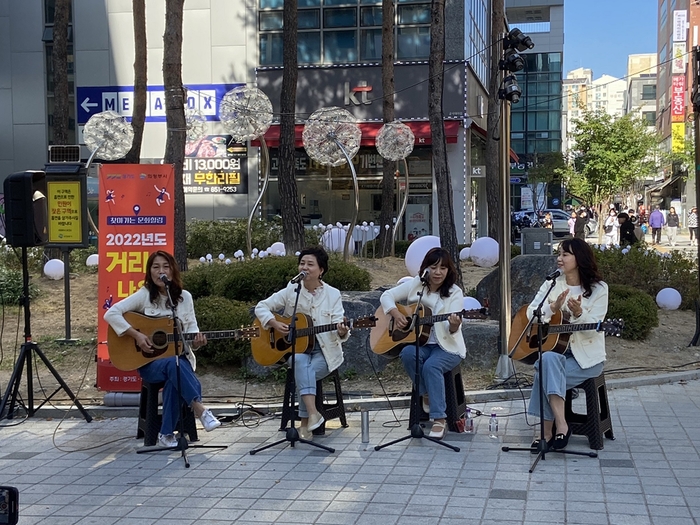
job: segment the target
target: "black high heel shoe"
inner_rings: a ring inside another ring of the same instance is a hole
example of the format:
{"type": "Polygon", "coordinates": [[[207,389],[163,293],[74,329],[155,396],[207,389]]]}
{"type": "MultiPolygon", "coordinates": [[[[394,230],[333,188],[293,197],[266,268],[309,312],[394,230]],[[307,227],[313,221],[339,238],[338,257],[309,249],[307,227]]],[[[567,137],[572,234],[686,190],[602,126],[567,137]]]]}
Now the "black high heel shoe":
{"type": "Polygon", "coordinates": [[[551,446],[554,450],[563,449],[568,445],[568,442],[572,432],[570,425],[566,434],[562,434],[560,433],[555,436],[551,444],[551,446]]]}

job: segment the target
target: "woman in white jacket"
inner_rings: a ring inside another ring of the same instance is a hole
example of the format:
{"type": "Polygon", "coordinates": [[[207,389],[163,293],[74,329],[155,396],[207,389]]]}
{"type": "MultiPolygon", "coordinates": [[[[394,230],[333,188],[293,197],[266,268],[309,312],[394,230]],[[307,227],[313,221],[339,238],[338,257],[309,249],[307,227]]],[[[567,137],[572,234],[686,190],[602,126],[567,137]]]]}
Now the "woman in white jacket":
{"type": "MultiPolygon", "coordinates": [[[[312,432],[325,421],[316,408],[316,382],[326,376],[341,365],[344,359],[341,343],[349,338],[349,329],[344,323],[344,312],[340,291],[322,281],[322,277],[328,270],[328,255],[322,247],[317,246],[303,249],[298,256],[298,270],[306,274],[300,291],[297,312],[310,316],[314,326],[336,323],[338,328],[334,331],[315,334],[315,347],[308,353],[296,353],[295,358],[295,382],[299,400],[300,438],[309,440],[313,437],[312,432]]],[[[275,318],[273,312],[281,312],[282,316],[291,317],[294,309],[297,285],[290,282],[285,288],[275,293],[268,298],[259,302],[255,308],[255,314],[265,329],[273,328],[286,336],[289,332],[289,326],[275,318]]]]}
{"type": "MultiPolygon", "coordinates": [[[[565,420],[565,402],[566,390],[576,386],[585,380],[599,376],[602,371],[606,357],[604,333],[593,330],[573,332],[564,355],[550,350],[542,355],[542,365],[539,360],[535,364],[535,375],[527,413],[544,419],[544,436],[550,448],[565,449],[572,431],[565,420]],[[544,406],[540,408],[539,383],[541,379],[543,387],[544,406]],[[555,426],[557,434],[553,435],[555,426]]],[[[555,312],[559,312],[573,324],[598,322],[604,319],[608,308],[608,287],[599,274],[593,251],[585,241],[576,238],[564,240],[560,245],[557,266],[561,272],[550,295],[542,308],[543,322],[549,322],[555,312]]],[[[551,282],[545,281],[528,308],[528,317],[532,318],[536,309],[549,290],[551,282]]],[[[533,452],[539,447],[539,440],[532,443],[533,452]]]]}
{"type": "MultiPolygon", "coordinates": [[[[424,256],[418,276],[383,293],[380,300],[384,313],[392,316],[395,326],[403,330],[408,324],[408,320],[396,307],[397,301],[405,301],[409,304],[416,303],[425,283],[425,292],[421,301],[422,305],[430,308],[434,315],[451,313],[447,321],[441,321],[432,326],[426,344],[420,346],[419,361],[420,378],[419,393],[422,397],[423,408],[433,420],[430,436],[441,440],[446,432],[446,401],[443,375],[457,366],[466,355],[466,346],[461,330],[461,318],[458,314],[463,308],[463,292],[456,284],[457,277],[456,268],[448,252],[441,248],[433,248],[424,256]]],[[[400,356],[408,376],[413,380],[415,376],[416,358],[416,345],[408,345],[402,349],[400,356]]]]}

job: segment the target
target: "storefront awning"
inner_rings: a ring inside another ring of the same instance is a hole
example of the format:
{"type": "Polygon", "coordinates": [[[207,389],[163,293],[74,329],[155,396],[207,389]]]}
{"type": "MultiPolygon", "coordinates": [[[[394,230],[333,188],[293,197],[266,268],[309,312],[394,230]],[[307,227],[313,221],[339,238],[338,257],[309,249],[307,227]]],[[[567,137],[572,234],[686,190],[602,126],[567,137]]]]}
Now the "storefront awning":
{"type": "MultiPolygon", "coordinates": [[[[415,138],[415,146],[432,144],[430,129],[430,123],[427,121],[403,121],[413,131],[415,138]]],[[[383,125],[382,122],[358,123],[362,132],[361,145],[371,147],[375,146],[376,137],[383,125]]],[[[444,125],[447,143],[456,143],[461,125],[461,121],[445,121],[444,125]]],[[[275,148],[279,146],[280,126],[276,124],[271,126],[265,134],[265,137],[268,147],[275,148]]],[[[302,135],[304,124],[297,124],[295,127],[295,146],[299,148],[303,147],[302,135]]],[[[259,141],[252,141],[251,146],[259,146],[259,141]]]]}
{"type": "Polygon", "coordinates": [[[676,181],[681,176],[673,176],[666,180],[658,183],[654,185],[647,188],[647,191],[651,193],[652,192],[660,191],[661,190],[672,183],[676,181]]]}

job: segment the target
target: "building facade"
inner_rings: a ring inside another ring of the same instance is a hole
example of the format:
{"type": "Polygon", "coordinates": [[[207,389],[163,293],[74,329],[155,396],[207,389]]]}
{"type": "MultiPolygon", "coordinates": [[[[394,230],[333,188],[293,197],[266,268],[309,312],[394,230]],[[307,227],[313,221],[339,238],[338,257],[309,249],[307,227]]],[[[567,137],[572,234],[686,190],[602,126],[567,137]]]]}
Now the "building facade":
{"type": "MultiPolygon", "coordinates": [[[[260,178],[259,148],[256,142],[234,145],[218,119],[218,106],[226,91],[240,85],[259,86],[279,111],[282,49],[282,0],[189,0],[185,3],[182,76],[188,91],[188,107],[205,114],[207,138],[188,144],[184,178],[187,218],[216,219],[248,216],[257,197],[260,178]]],[[[353,161],[360,180],[360,220],[375,220],[380,210],[382,160],[373,143],[382,120],[381,61],[381,0],[299,0],[299,78],[296,115],[299,124],[315,110],[330,106],[344,107],[355,115],[363,132],[362,148],[353,161]]],[[[447,3],[446,9],[446,49],[444,115],[458,240],[465,243],[473,234],[471,225],[478,216],[485,217],[484,159],[490,15],[489,0],[447,3]]],[[[0,122],[0,177],[16,171],[42,168],[52,139],[52,70],[51,57],[53,1],[0,3],[0,32],[7,40],[0,50],[0,110],[11,117],[0,122]]],[[[77,143],[82,143],[81,128],[97,111],[112,110],[130,118],[133,95],[134,36],[131,3],[120,0],[73,0],[70,39],[71,121],[77,143]]],[[[405,239],[437,232],[437,211],[427,107],[428,65],[430,38],[430,2],[423,0],[396,0],[396,115],[414,129],[416,146],[409,159],[409,205],[400,234],[405,239]]],[[[308,225],[348,220],[351,189],[348,166],[328,170],[311,162],[298,142],[297,180],[304,219],[308,225]]],[[[146,0],[149,105],[142,149],[142,162],[162,162],[166,136],[162,72],[165,15],[163,1],[146,0]]],[[[279,209],[275,167],[275,123],[268,133],[272,156],[271,182],[260,214],[273,217],[279,209]]],[[[83,147],[83,159],[91,153],[83,147]]]]}

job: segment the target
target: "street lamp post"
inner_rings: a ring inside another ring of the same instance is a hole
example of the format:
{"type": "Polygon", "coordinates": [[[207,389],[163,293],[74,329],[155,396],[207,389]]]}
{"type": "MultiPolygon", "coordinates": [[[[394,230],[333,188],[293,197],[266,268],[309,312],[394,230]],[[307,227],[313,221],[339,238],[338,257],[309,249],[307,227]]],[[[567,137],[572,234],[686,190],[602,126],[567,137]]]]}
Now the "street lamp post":
{"type": "MultiPolygon", "coordinates": [[[[695,175],[696,207],[700,202],[700,80],[697,75],[700,75],[700,46],[694,46],[692,50],[692,62],[693,84],[691,100],[693,109],[694,133],[694,147],[695,175]]],[[[700,338],[700,302],[696,299],[695,303],[696,313],[696,331],[689,346],[697,346],[700,338]]],[[[698,242],[697,250],[698,262],[700,265],[700,242],[698,242]]],[[[698,278],[700,292],[700,272],[698,278]]]]}

